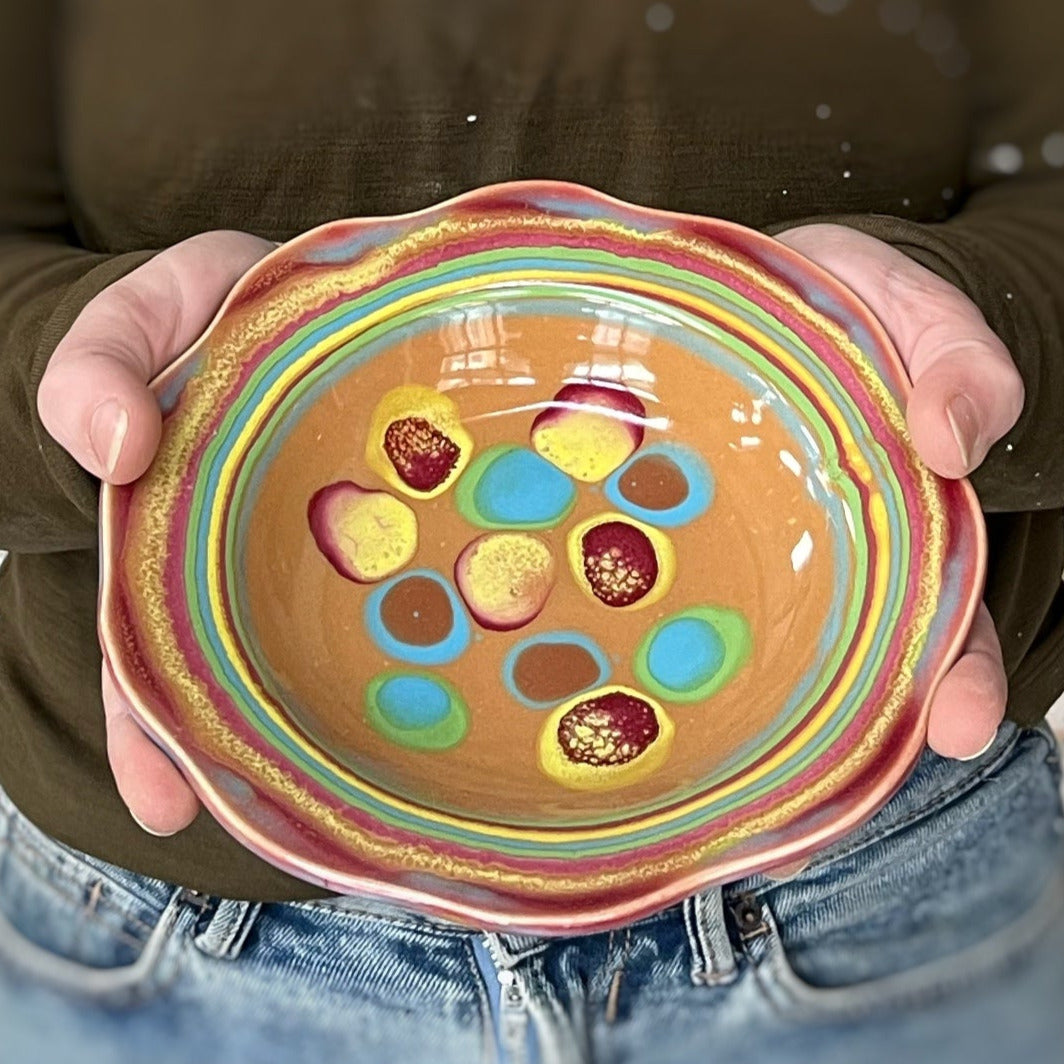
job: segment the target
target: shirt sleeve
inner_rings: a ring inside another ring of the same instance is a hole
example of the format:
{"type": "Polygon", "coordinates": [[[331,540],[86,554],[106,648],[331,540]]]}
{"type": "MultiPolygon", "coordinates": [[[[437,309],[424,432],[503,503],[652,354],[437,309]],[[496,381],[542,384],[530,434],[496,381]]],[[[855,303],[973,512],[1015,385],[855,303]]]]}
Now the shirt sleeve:
{"type": "Polygon", "coordinates": [[[36,392],[52,351],[87,302],[98,292],[151,256],[151,251],[107,255],[80,248],[64,197],[55,133],[54,92],[56,4],[42,2],[31,4],[0,3],[0,548],[20,552],[56,551],[88,547],[96,542],[97,483],[44,430],[36,411],[36,392]]]}
{"type": "Polygon", "coordinates": [[[772,234],[812,221],[837,223],[857,229],[896,247],[967,294],[1011,352],[1026,386],[1026,406],[1016,426],[992,451],[971,478],[986,512],[1017,512],[1064,508],[1064,66],[1058,55],[1063,14],[1058,0],[1033,0],[1023,5],[1023,18],[1008,0],[976,0],[956,6],[962,36],[972,51],[970,154],[965,188],[956,190],[957,210],[944,222],[925,222],[874,214],[830,215],[772,226],[772,234]]]}

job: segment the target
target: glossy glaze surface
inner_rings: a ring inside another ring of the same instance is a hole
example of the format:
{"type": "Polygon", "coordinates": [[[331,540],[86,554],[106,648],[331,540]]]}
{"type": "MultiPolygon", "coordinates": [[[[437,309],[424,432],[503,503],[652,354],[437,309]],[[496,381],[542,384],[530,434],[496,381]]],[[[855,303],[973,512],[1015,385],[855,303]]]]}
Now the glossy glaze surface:
{"type": "Polygon", "coordinates": [[[116,675],[148,727],[173,753],[214,813],[244,842],[279,865],[340,890],[364,891],[494,926],[546,931],[613,925],[705,884],[797,859],[871,814],[899,784],[923,745],[927,698],[965,633],[983,579],[983,527],[969,487],[940,481],[917,460],[904,428],[905,376],[880,328],[848,292],[773,240],[728,224],[630,207],[576,186],[527,183],[492,187],[406,218],[333,223],[281,247],[240,282],[204,338],[156,383],[166,416],[161,452],[145,479],[104,493],[103,640],[116,675]]]}

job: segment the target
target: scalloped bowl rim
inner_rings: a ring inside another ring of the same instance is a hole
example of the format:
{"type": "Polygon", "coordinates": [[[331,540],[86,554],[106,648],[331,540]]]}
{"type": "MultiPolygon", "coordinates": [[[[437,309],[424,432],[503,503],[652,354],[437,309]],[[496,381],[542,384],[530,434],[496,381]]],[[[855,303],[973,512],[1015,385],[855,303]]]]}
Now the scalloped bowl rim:
{"type": "MultiPolygon", "coordinates": [[[[614,928],[649,915],[693,893],[753,874],[802,863],[870,818],[888,801],[908,776],[925,745],[929,710],[939,685],[960,654],[982,597],[987,565],[987,534],[975,491],[967,480],[959,482],[974,530],[973,578],[968,598],[958,610],[954,634],[929,677],[926,694],[912,729],[898,755],[861,800],[818,830],[805,829],[799,838],[778,844],[754,869],[747,855],[715,860],[711,874],[698,867],[649,891],[571,911],[514,915],[455,898],[444,898],[412,886],[354,873],[344,874],[301,856],[293,857],[287,871],[327,890],[347,895],[364,893],[367,898],[433,915],[458,924],[540,934],[590,933],[614,928]]],[[[151,381],[152,390],[161,391],[212,334],[233,303],[277,260],[341,227],[351,232],[383,224],[413,221],[449,209],[470,206],[498,194],[573,195],[661,220],[665,228],[682,222],[696,226],[710,222],[716,230],[736,233],[749,244],[766,246],[828,291],[843,295],[891,363],[904,398],[912,392],[907,372],[886,330],[863,301],[832,274],[790,247],[759,231],[731,221],[635,204],[573,182],[534,179],[486,185],[413,211],[392,215],[330,220],[280,244],[250,267],[231,288],[210,322],[193,343],[151,381]]],[[[116,650],[119,643],[113,624],[116,576],[113,535],[114,509],[121,488],[103,483],[100,496],[100,589],[98,603],[98,632],[106,667],[139,723],[176,763],[206,809],[239,843],[276,867],[268,838],[243,820],[235,804],[210,784],[192,757],[156,718],[116,650]]]]}

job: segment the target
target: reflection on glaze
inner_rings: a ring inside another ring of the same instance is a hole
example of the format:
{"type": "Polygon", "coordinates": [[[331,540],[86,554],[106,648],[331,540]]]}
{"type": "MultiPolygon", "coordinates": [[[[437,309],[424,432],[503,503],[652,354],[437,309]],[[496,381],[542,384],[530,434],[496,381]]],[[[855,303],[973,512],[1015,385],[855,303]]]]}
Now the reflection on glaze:
{"type": "Polygon", "coordinates": [[[526,706],[536,709],[550,708],[562,700],[604,683],[609,679],[611,669],[608,657],[593,640],[576,631],[558,631],[531,637],[513,647],[504,661],[503,678],[507,691],[526,706]]]}
{"type": "Polygon", "coordinates": [[[615,685],[573,698],[557,708],[546,720],[540,733],[539,746],[540,765],[544,772],[564,786],[584,790],[612,789],[633,783],[653,773],[665,760],[672,742],[673,724],[660,705],[631,688],[615,685]]]}
{"type": "Polygon", "coordinates": [[[527,448],[502,444],[497,445],[478,455],[458,483],[455,496],[456,509],[471,523],[481,528],[537,530],[552,528],[568,515],[576,502],[576,491],[572,481],[555,466],[527,448]]]}
{"type": "Polygon", "coordinates": [[[626,460],[642,443],[646,413],[642,401],[627,389],[596,383],[573,383],[562,388],[548,407],[537,416],[532,427],[531,438],[533,446],[538,453],[575,479],[591,483],[604,479],[626,460]]]}
{"type": "Polygon", "coordinates": [[[365,698],[366,718],[377,731],[395,743],[414,750],[440,750],[452,747],[465,738],[469,725],[468,709],[454,686],[436,677],[424,674],[393,672],[376,677],[367,685],[365,698]]]}
{"type": "Polygon", "coordinates": [[[797,573],[806,567],[812,555],[814,546],[812,537],[809,531],[805,529],[791,552],[791,561],[792,569],[797,573]]]}
{"type": "Polygon", "coordinates": [[[456,660],[466,649],[470,640],[470,626],[460,601],[448,582],[434,570],[420,569],[398,576],[375,590],[367,600],[364,612],[365,626],[375,642],[386,655],[417,665],[443,665],[456,660]]]}
{"type": "Polygon", "coordinates": [[[395,488],[417,498],[432,498],[444,491],[457,477],[470,459],[473,445],[471,437],[462,425],[458,409],[453,400],[431,388],[420,385],[406,385],[388,391],[378,403],[371,418],[366,458],[371,468],[395,488]]]}
{"type": "Polygon", "coordinates": [[[738,611],[718,607],[700,606],[690,608],[659,621],[645,636],[636,652],[633,668],[640,683],[659,698],[678,703],[694,703],[707,699],[721,689],[748,659],[752,649],[752,637],[748,623],[738,611]]]}
{"type": "Polygon", "coordinates": [[[609,478],[604,490],[605,496],[612,504],[625,513],[657,527],[673,528],[687,524],[704,514],[713,500],[714,483],[703,459],[691,448],[669,442],[660,442],[643,448],[609,478]]]}

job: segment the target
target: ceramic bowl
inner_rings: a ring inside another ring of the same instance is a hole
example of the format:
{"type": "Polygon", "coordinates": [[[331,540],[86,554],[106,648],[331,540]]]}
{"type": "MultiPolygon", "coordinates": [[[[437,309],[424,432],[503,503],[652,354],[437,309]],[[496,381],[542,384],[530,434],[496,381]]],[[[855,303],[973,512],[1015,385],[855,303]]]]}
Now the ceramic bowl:
{"type": "Polygon", "coordinates": [[[802,860],[872,815],[900,785],[924,746],[929,699],[964,638],[981,590],[985,560],[983,523],[970,485],[940,480],[917,458],[905,428],[906,375],[881,326],[847,289],[793,251],[737,224],[640,208],[573,185],[535,182],[490,187],[407,216],[334,222],[284,244],[237,283],[204,336],[153,384],[165,416],[161,450],[142,480],[102,492],[102,644],[116,679],[146,729],[174,758],[212,814],[247,847],[304,880],[485,927],[544,934],[615,927],[707,886],[802,860]]]}

